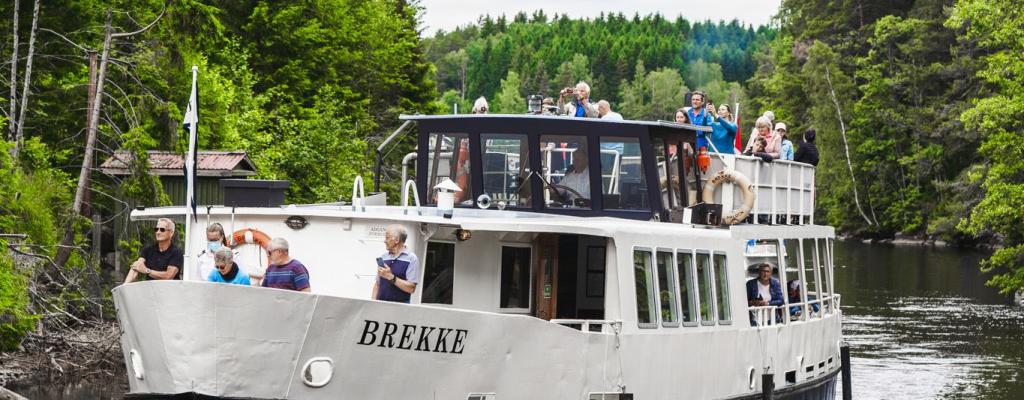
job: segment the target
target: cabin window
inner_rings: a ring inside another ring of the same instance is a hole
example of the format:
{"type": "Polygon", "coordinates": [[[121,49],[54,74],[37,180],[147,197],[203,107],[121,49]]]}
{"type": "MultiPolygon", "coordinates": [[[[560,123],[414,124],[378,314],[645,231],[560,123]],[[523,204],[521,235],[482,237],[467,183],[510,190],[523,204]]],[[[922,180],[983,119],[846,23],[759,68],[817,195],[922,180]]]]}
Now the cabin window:
{"type": "Polygon", "coordinates": [[[681,305],[682,320],[684,323],[697,324],[697,319],[696,301],[694,298],[696,292],[693,288],[693,254],[688,251],[683,252],[678,252],[676,256],[677,266],[677,276],[679,280],[679,297],[681,305]]]}
{"type": "Polygon", "coordinates": [[[681,181],[679,176],[678,161],[674,146],[669,147],[668,159],[666,163],[666,146],[663,139],[655,136],[652,140],[659,178],[659,189],[662,200],[662,204],[668,205],[668,208],[675,209],[683,207],[684,201],[682,198],[681,181]]]}
{"type": "Polygon", "coordinates": [[[699,284],[700,314],[702,324],[709,325],[714,325],[715,317],[714,308],[713,304],[714,300],[712,288],[713,272],[711,266],[710,254],[706,253],[697,253],[696,258],[697,258],[696,267],[699,284]]]}
{"type": "Polygon", "coordinates": [[[526,312],[530,310],[531,288],[531,248],[527,246],[502,246],[499,307],[503,309],[516,309],[526,312]]]}
{"type": "Polygon", "coordinates": [[[834,286],[834,281],[833,248],[833,239],[819,239],[819,251],[821,254],[823,262],[823,268],[826,274],[827,290],[830,296],[828,303],[829,308],[826,311],[832,312],[835,306],[834,299],[834,295],[835,291],[834,286]]]}
{"type": "MultiPolygon", "coordinates": [[[[785,271],[782,276],[787,280],[783,284],[787,293],[788,304],[802,303],[808,299],[807,295],[808,285],[807,279],[813,278],[813,276],[808,276],[800,261],[801,256],[799,239],[784,239],[783,242],[785,271]],[[789,288],[796,287],[796,291],[789,288]]],[[[807,306],[802,304],[791,308],[790,317],[796,319],[805,319],[807,306]]]]}
{"type": "Polygon", "coordinates": [[[716,300],[719,323],[724,324],[731,323],[731,311],[729,299],[728,282],[728,265],[726,255],[721,253],[715,253],[713,256],[715,276],[716,288],[715,292],[716,296],[716,300]]]}
{"type": "Polygon", "coordinates": [[[426,197],[429,204],[436,204],[436,199],[433,188],[447,178],[456,183],[463,191],[455,193],[455,205],[472,205],[471,171],[470,156],[470,142],[468,134],[460,133],[432,133],[429,138],[428,165],[429,178],[427,182],[430,195],[426,197]]]}
{"type": "Polygon", "coordinates": [[[602,191],[605,209],[649,209],[648,190],[644,176],[641,159],[640,143],[638,138],[611,137],[601,137],[600,152],[602,191]]]}
{"type": "Polygon", "coordinates": [[[591,197],[589,159],[587,152],[587,139],[583,136],[553,135],[543,135],[540,140],[541,153],[543,170],[543,178],[547,182],[544,196],[546,208],[591,208],[591,197]]]}
{"type": "Polygon", "coordinates": [[[491,134],[485,134],[480,136],[482,141],[482,168],[484,193],[491,198],[492,204],[496,204],[512,207],[529,206],[530,190],[525,180],[530,172],[527,141],[526,135],[491,134]]]}
{"type": "MultiPolygon", "coordinates": [[[[818,261],[815,240],[813,239],[805,239],[801,240],[803,261],[806,280],[806,285],[804,289],[806,292],[808,301],[812,301],[822,299],[824,294],[822,290],[822,282],[820,270],[820,265],[818,261]]],[[[809,306],[812,312],[810,316],[821,316],[817,311],[821,309],[820,302],[809,306]]]]}
{"type": "Polygon", "coordinates": [[[679,322],[677,309],[676,292],[677,287],[675,273],[675,269],[672,252],[668,251],[658,251],[656,259],[657,265],[657,286],[660,310],[661,321],[663,326],[674,327],[679,326],[679,322]]]}
{"type": "Polygon", "coordinates": [[[638,249],[634,251],[634,270],[636,297],[636,305],[638,323],[641,328],[652,328],[657,327],[657,324],[655,311],[657,307],[653,289],[654,283],[652,256],[651,251],[638,249]]]}
{"type": "Polygon", "coordinates": [[[446,242],[432,242],[428,242],[423,274],[423,285],[421,303],[452,304],[453,298],[453,288],[455,243],[446,242]]]}

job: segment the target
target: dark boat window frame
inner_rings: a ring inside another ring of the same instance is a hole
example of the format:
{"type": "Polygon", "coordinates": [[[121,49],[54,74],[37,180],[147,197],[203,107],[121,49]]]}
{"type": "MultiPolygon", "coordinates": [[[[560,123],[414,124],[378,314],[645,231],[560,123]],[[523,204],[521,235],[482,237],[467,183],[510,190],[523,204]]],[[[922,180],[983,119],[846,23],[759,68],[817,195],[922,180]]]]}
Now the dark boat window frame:
{"type": "MultiPolygon", "coordinates": [[[[427,175],[418,171],[428,171],[429,134],[461,133],[470,135],[471,192],[468,197],[474,206],[478,197],[483,193],[482,134],[505,134],[526,135],[529,148],[530,170],[538,173],[541,171],[540,140],[541,135],[574,135],[587,137],[588,154],[600,154],[600,141],[602,136],[638,138],[641,146],[642,168],[649,193],[660,193],[656,156],[653,150],[652,137],[660,137],[667,144],[690,143],[691,147],[696,145],[696,131],[710,131],[711,128],[668,122],[622,121],[606,121],[597,119],[524,115],[445,115],[441,116],[402,116],[401,119],[416,121],[418,126],[416,173],[416,186],[422,198],[430,198],[432,188],[427,186],[427,175]]],[[[603,196],[592,196],[591,209],[561,208],[546,208],[541,194],[544,189],[541,180],[531,175],[529,182],[531,189],[531,204],[520,209],[570,216],[605,216],[641,220],[659,219],[668,221],[668,205],[663,204],[661,195],[649,196],[649,210],[604,209],[603,196]]],[[[590,157],[591,188],[602,188],[600,157],[590,157]]],[[[695,168],[686,168],[681,161],[679,175],[685,177],[687,173],[698,174],[695,168]]],[[[682,179],[685,191],[686,179],[682,179]]]]}

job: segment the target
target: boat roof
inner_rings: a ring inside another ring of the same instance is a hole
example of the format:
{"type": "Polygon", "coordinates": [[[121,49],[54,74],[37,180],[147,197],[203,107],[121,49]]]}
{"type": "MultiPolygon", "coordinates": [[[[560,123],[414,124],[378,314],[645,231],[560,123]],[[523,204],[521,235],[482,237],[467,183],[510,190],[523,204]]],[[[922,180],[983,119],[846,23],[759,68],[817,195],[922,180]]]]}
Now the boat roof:
{"type": "MultiPolygon", "coordinates": [[[[741,240],[792,237],[834,237],[834,227],[817,225],[734,225],[727,228],[693,224],[669,223],[654,221],[632,221],[624,224],[622,219],[611,217],[582,217],[522,211],[465,208],[455,210],[453,218],[445,218],[438,215],[435,207],[422,207],[418,213],[415,207],[389,206],[367,206],[363,209],[353,209],[351,205],[327,204],[312,204],[308,205],[289,205],[277,207],[237,207],[215,206],[207,208],[210,216],[244,215],[249,216],[280,216],[282,220],[292,216],[312,217],[374,219],[434,224],[478,231],[549,233],[562,233],[609,237],[628,235],[676,235],[689,233],[707,237],[733,238],[741,240]]],[[[137,209],[131,213],[132,220],[151,220],[159,218],[169,218],[180,221],[185,218],[186,208],[181,206],[137,209]]],[[[201,211],[199,217],[204,218],[207,213],[201,211]]]]}
{"type": "Polygon", "coordinates": [[[398,118],[404,121],[431,121],[444,121],[463,122],[467,120],[480,120],[492,123],[496,120],[508,120],[532,123],[536,122],[549,123],[553,121],[566,122],[577,124],[611,124],[656,127],[684,131],[700,131],[711,132],[713,128],[706,126],[699,126],[686,123],[679,123],[672,121],[663,121],[612,120],[593,118],[578,118],[565,116],[551,115],[521,114],[458,114],[436,115],[403,115],[398,118]]]}

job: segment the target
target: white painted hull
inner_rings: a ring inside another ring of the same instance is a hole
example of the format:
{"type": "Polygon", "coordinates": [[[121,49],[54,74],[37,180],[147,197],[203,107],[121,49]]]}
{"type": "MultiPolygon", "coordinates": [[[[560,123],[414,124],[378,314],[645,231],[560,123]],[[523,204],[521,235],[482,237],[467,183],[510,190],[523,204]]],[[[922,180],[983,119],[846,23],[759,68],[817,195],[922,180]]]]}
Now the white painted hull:
{"type": "Polygon", "coordinates": [[[824,381],[839,369],[840,313],[825,318],[756,330],[740,319],[734,329],[701,327],[673,332],[586,333],[532,317],[419,305],[397,304],[324,295],[188,281],[149,281],[116,287],[113,294],[121,326],[131,394],[167,394],[190,393],[221,397],[282,399],[465,399],[469,393],[495,393],[499,399],[586,399],[591,392],[630,392],[638,399],[700,399],[744,397],[760,392],[762,365],[770,365],[779,389],[824,381]],[[397,323],[399,337],[403,325],[452,329],[441,350],[436,343],[430,351],[398,349],[404,344],[398,336],[394,348],[360,344],[368,321],[397,323]],[[328,357],[334,362],[334,377],[324,386],[316,389],[303,383],[303,365],[314,357],[328,357]],[[797,384],[787,384],[782,371],[797,370],[797,384]],[[456,330],[464,330],[461,353],[455,353],[456,330]],[[801,356],[804,364],[816,366],[811,374],[798,364],[801,356]],[[749,380],[751,367],[755,369],[753,386],[749,380]]]}

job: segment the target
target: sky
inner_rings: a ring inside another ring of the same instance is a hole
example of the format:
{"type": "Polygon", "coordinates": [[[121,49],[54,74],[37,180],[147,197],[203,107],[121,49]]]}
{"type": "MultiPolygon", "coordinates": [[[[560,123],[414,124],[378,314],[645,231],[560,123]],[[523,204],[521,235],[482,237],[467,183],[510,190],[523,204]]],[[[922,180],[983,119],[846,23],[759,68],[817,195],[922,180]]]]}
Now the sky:
{"type": "Polygon", "coordinates": [[[505,14],[509,20],[520,11],[525,11],[528,15],[541,8],[549,16],[568,13],[571,18],[593,18],[602,13],[621,12],[629,17],[638,12],[641,16],[657,12],[673,20],[678,14],[691,21],[738,19],[742,23],[756,25],[767,24],[779,8],[781,0],[718,0],[706,2],[694,2],[659,0],[591,0],[582,2],[546,0],[468,1],[464,0],[420,0],[420,5],[425,8],[423,16],[423,36],[433,36],[439,28],[451,32],[454,28],[476,21],[479,16],[486,14],[496,17],[505,14]]]}

